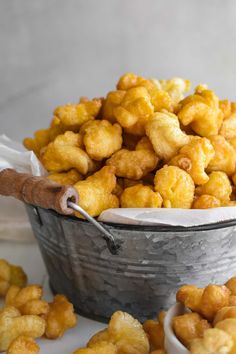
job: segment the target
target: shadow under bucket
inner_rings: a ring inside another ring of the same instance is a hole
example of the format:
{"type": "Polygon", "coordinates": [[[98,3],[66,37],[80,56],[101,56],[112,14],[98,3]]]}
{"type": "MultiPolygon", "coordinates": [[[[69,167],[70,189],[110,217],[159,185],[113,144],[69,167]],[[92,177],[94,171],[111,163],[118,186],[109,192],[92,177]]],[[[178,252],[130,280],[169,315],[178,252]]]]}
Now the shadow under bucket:
{"type": "Polygon", "coordinates": [[[49,274],[51,286],[54,292],[65,294],[74,305],[77,311],[87,317],[98,319],[105,321],[117,310],[127,311],[141,321],[154,317],[162,309],[167,309],[174,304],[176,291],[181,285],[194,283],[201,287],[211,283],[222,284],[236,273],[236,220],[228,222],[190,228],[161,226],[146,226],[102,223],[106,229],[113,234],[117,243],[121,246],[118,255],[111,254],[104,239],[96,228],[86,221],[71,217],[62,216],[53,211],[26,205],[27,210],[31,224],[49,274]]]}

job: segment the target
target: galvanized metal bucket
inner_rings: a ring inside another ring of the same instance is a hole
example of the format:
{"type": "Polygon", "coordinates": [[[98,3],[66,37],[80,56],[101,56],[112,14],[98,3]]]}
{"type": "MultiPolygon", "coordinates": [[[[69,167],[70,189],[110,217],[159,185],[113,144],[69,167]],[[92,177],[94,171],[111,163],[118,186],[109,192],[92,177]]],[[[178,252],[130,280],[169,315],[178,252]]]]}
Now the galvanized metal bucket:
{"type": "Polygon", "coordinates": [[[236,274],[236,221],[189,228],[160,226],[138,226],[102,223],[104,227],[114,235],[116,242],[121,245],[118,255],[112,255],[98,230],[89,222],[72,217],[62,216],[53,211],[26,205],[30,221],[49,274],[51,287],[55,292],[65,294],[73,303],[77,312],[89,317],[106,321],[114,311],[119,309],[129,312],[141,321],[154,317],[160,309],[167,309],[174,303],[176,290],[182,285],[188,283],[193,283],[203,286],[209,283],[223,283],[230,277],[236,274]]]}

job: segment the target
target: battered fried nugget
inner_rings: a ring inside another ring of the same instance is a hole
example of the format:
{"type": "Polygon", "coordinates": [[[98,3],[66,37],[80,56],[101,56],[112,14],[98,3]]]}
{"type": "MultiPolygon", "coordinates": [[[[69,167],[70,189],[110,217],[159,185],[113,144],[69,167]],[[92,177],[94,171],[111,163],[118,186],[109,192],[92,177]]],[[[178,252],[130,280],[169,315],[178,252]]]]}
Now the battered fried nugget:
{"type": "Polygon", "coordinates": [[[220,207],[221,205],[221,204],[220,200],[215,197],[211,195],[204,194],[195,199],[192,205],[192,209],[206,209],[220,207]]]}
{"type": "Polygon", "coordinates": [[[62,172],[67,171],[73,168],[77,169],[80,173],[84,175],[93,170],[95,167],[93,162],[85,151],[82,150],[82,135],[78,134],[69,131],[64,134],[57,136],[55,140],[48,145],[42,155],[41,161],[46,169],[51,172],[62,172]]]}
{"type": "Polygon", "coordinates": [[[37,344],[34,340],[33,338],[26,336],[19,336],[12,342],[6,353],[7,354],[38,354],[40,350],[39,346],[37,344]]]}
{"type": "Polygon", "coordinates": [[[217,323],[214,327],[223,331],[229,335],[232,338],[233,342],[233,346],[230,352],[230,354],[232,354],[236,353],[236,319],[234,318],[230,318],[226,319],[217,323]]]}
{"type": "Polygon", "coordinates": [[[183,169],[190,174],[195,184],[200,185],[206,183],[209,179],[208,175],[206,174],[205,170],[214,157],[215,153],[214,149],[210,141],[206,138],[196,137],[192,137],[190,142],[181,148],[179,152],[169,163],[171,165],[177,166],[183,169]]]}
{"type": "Polygon", "coordinates": [[[159,350],[152,351],[151,354],[167,354],[165,350],[161,349],[157,349],[159,350]]]}
{"type": "Polygon", "coordinates": [[[12,342],[18,337],[22,335],[27,336],[34,338],[40,337],[44,334],[45,330],[45,321],[41,317],[33,315],[28,315],[22,316],[17,308],[11,307],[6,307],[1,310],[0,315],[0,351],[6,351],[9,347],[12,342]]]}
{"type": "Polygon", "coordinates": [[[233,277],[229,279],[225,284],[226,287],[230,290],[232,295],[236,295],[236,277],[233,277]]]}
{"type": "Polygon", "coordinates": [[[231,353],[231,351],[233,347],[233,342],[232,337],[222,330],[214,328],[209,328],[211,329],[206,330],[203,335],[203,338],[200,338],[194,339],[191,345],[190,353],[193,354],[224,354],[231,353]]]}
{"type": "Polygon", "coordinates": [[[115,170],[116,176],[128,178],[128,179],[139,180],[144,176],[156,168],[158,162],[158,158],[154,152],[150,150],[142,150],[130,151],[125,149],[121,149],[121,150],[113,154],[111,158],[106,161],[107,166],[114,166],[115,170]]]}
{"type": "Polygon", "coordinates": [[[181,102],[178,114],[180,120],[184,126],[190,125],[193,130],[199,135],[204,137],[208,137],[211,135],[217,135],[223,119],[223,114],[219,106],[219,100],[213,91],[209,90],[202,90],[196,89],[195,94],[187,97],[181,102]]]}
{"type": "Polygon", "coordinates": [[[163,325],[159,321],[153,320],[146,320],[143,325],[143,328],[146,333],[148,337],[150,346],[152,350],[157,349],[164,349],[164,345],[165,335],[163,325]]]}
{"type": "Polygon", "coordinates": [[[194,195],[194,183],[190,175],[186,172],[178,167],[174,166],[165,166],[156,172],[154,182],[156,191],[159,192],[163,199],[163,206],[166,208],[190,208],[193,201],[194,195]]]}
{"type": "MultiPolygon", "coordinates": [[[[116,186],[115,168],[112,166],[105,166],[100,170],[83,181],[80,181],[73,186],[78,191],[80,198],[79,202],[81,207],[87,211],[91,216],[98,216],[104,210],[111,208],[115,208],[119,207],[119,200],[112,192],[116,186]]],[[[81,217],[79,213],[76,213],[76,216],[81,217]]]]}
{"type": "Polygon", "coordinates": [[[228,176],[232,175],[235,171],[236,163],[236,153],[231,145],[223,136],[217,135],[213,136],[209,137],[209,138],[214,149],[215,153],[214,157],[211,160],[207,168],[208,173],[209,172],[216,171],[220,171],[225,172],[228,176]]]}
{"type": "Polygon", "coordinates": [[[94,119],[98,114],[101,108],[102,104],[101,99],[96,99],[89,101],[83,101],[82,103],[74,104],[67,104],[63,106],[60,106],[55,109],[54,114],[59,120],[64,129],[72,131],[77,132],[82,124],[89,120],[94,119]]]}
{"type": "Polygon", "coordinates": [[[184,133],[180,128],[179,122],[177,116],[171,113],[167,112],[161,112],[159,113],[155,113],[150,119],[146,125],[146,133],[150,140],[155,151],[160,158],[166,161],[175,156],[180,148],[190,142],[189,136],[184,133]]]}
{"type": "Polygon", "coordinates": [[[72,354],[118,354],[118,352],[116,346],[111,343],[103,342],[101,342],[97,344],[92,348],[82,348],[77,350],[72,354]]]}
{"type": "Polygon", "coordinates": [[[164,109],[171,111],[173,110],[173,103],[171,98],[168,92],[162,88],[162,85],[157,80],[147,79],[144,78],[140,76],[138,76],[132,73],[127,73],[122,76],[119,81],[117,85],[117,88],[121,90],[127,90],[132,88],[141,87],[145,87],[150,95],[151,99],[151,102],[154,107],[154,110],[157,111],[164,109]]]}
{"type": "Polygon", "coordinates": [[[47,302],[42,299],[43,291],[41,286],[37,285],[31,285],[21,289],[20,287],[13,285],[8,289],[5,300],[5,304],[8,306],[13,306],[20,311],[22,315],[40,315],[45,314],[49,311],[49,306],[47,302]]]}
{"type": "Polygon", "coordinates": [[[236,113],[233,113],[227,118],[223,121],[219,134],[223,136],[227,139],[231,139],[236,137],[236,113]]]}
{"type": "Polygon", "coordinates": [[[195,338],[199,338],[203,337],[204,331],[211,327],[207,320],[203,319],[198,313],[188,313],[183,315],[174,317],[172,323],[173,328],[176,335],[179,340],[183,345],[189,349],[191,343],[195,338]]]}
{"type": "Polygon", "coordinates": [[[125,93],[126,92],[122,90],[118,90],[116,91],[112,91],[108,93],[106,98],[103,103],[102,110],[102,115],[103,119],[106,119],[113,123],[117,122],[116,121],[116,119],[114,115],[114,109],[121,104],[122,99],[124,98],[125,93]]]}
{"type": "Polygon", "coordinates": [[[184,93],[188,92],[191,88],[191,84],[189,80],[181,79],[183,78],[174,77],[174,78],[166,80],[155,80],[155,83],[159,86],[160,84],[160,88],[168,93],[171,98],[174,105],[175,107],[184,97],[184,93]]]}
{"type": "Polygon", "coordinates": [[[231,102],[228,100],[220,100],[219,103],[219,107],[221,110],[223,114],[223,119],[224,119],[228,118],[231,114],[232,113],[231,108],[231,102]]]}
{"type": "Polygon", "coordinates": [[[214,326],[219,322],[228,318],[236,318],[236,306],[228,306],[220,309],[216,314],[214,318],[214,323],[213,321],[214,326]]]}
{"type": "Polygon", "coordinates": [[[27,277],[25,273],[21,267],[9,264],[6,260],[2,259],[0,259],[0,297],[5,296],[8,290],[11,285],[16,285],[20,287],[22,287],[26,285],[27,281],[27,277]]]}
{"type": "Polygon", "coordinates": [[[236,306],[236,295],[230,295],[229,302],[229,306],[236,306]]]}
{"type": "Polygon", "coordinates": [[[49,311],[44,317],[46,321],[46,327],[45,334],[47,338],[51,339],[55,339],[63,336],[66,331],[71,328],[75,327],[77,323],[77,318],[74,312],[74,309],[72,303],[70,303],[64,295],[55,295],[53,302],[49,304],[49,311]]]}
{"type": "Polygon", "coordinates": [[[117,349],[117,354],[148,354],[150,348],[148,339],[146,334],[143,329],[141,324],[129,314],[121,311],[116,311],[112,316],[109,323],[108,328],[104,331],[98,333],[98,335],[93,336],[87,345],[91,349],[95,348],[99,343],[106,341],[107,343],[111,343],[115,345],[117,349]]]}
{"type": "Polygon", "coordinates": [[[124,208],[160,208],[162,204],[162,199],[161,195],[157,192],[154,192],[151,187],[142,185],[143,184],[137,184],[137,185],[130,187],[126,188],[121,195],[120,202],[121,200],[121,207],[124,208]]]}
{"type": "Polygon", "coordinates": [[[226,173],[219,171],[214,171],[216,172],[212,172],[209,176],[209,180],[207,183],[197,187],[196,189],[196,193],[197,195],[201,195],[206,194],[214,196],[218,199],[223,203],[228,201],[230,200],[230,196],[232,192],[232,188],[228,177],[226,173]]]}
{"type": "Polygon", "coordinates": [[[187,285],[179,289],[176,296],[177,300],[182,303],[193,311],[198,313],[208,320],[212,321],[217,312],[223,307],[228,306],[229,302],[230,292],[228,288],[224,286],[214,285],[209,284],[206,288],[202,289],[192,286],[187,285]]]}
{"type": "Polygon", "coordinates": [[[67,172],[53,173],[46,177],[57,183],[61,185],[73,185],[79,181],[83,179],[82,174],[80,174],[76,169],[72,169],[67,172]]]}
{"type": "Polygon", "coordinates": [[[96,120],[94,121],[89,121],[83,125],[80,131],[83,136],[83,141],[87,153],[92,159],[100,161],[111,156],[115,152],[119,150],[122,146],[122,130],[119,124],[112,124],[106,120],[96,120]]]}
{"type": "Polygon", "coordinates": [[[124,128],[132,128],[128,132],[135,135],[144,135],[145,131],[144,127],[150,116],[153,114],[154,110],[149,93],[145,87],[135,87],[127,90],[122,100],[120,105],[114,108],[113,112],[115,117],[120,125],[124,128]],[[138,130],[135,124],[139,123],[138,130]]]}
{"type": "Polygon", "coordinates": [[[145,136],[141,138],[138,142],[135,149],[138,151],[139,150],[145,150],[154,151],[153,147],[149,139],[147,139],[149,138],[145,136]]]}

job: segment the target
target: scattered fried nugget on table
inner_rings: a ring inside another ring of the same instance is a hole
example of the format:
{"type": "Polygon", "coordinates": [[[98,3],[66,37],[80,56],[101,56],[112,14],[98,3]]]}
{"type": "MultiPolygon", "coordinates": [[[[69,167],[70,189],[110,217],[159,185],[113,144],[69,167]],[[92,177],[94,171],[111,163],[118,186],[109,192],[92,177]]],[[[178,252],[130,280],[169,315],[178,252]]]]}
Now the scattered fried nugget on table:
{"type": "Polygon", "coordinates": [[[12,265],[5,260],[4,259],[0,259],[0,297],[5,296],[8,290],[11,285],[16,285],[20,287],[24,287],[26,285],[27,281],[27,277],[25,273],[21,267],[19,266],[12,265]]]}
{"type": "Polygon", "coordinates": [[[38,345],[34,340],[33,338],[25,336],[24,337],[23,335],[18,337],[12,342],[7,351],[6,354],[38,354],[40,350],[39,346],[38,345]]]}
{"type": "Polygon", "coordinates": [[[40,337],[44,334],[45,330],[45,320],[38,316],[34,315],[22,315],[17,308],[13,307],[4,307],[0,312],[0,351],[6,351],[14,340],[21,335],[28,336],[34,338],[40,337]]]}
{"type": "Polygon", "coordinates": [[[55,339],[63,336],[66,331],[71,328],[75,327],[77,323],[77,319],[72,303],[70,303],[64,295],[55,295],[53,302],[49,304],[49,310],[44,317],[46,324],[45,336],[50,339],[55,339]]]}

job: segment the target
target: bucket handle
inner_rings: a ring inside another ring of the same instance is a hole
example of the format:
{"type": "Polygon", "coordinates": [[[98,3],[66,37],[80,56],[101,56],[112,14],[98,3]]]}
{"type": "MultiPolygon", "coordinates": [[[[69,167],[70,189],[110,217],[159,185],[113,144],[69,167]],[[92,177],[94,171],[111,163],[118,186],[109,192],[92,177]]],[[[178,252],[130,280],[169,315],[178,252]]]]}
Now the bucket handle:
{"type": "Polygon", "coordinates": [[[120,249],[120,245],[116,242],[114,237],[111,233],[84,210],[79,204],[79,193],[71,186],[59,185],[59,184],[45,177],[37,177],[27,173],[20,173],[12,169],[5,169],[0,172],[0,195],[7,196],[11,196],[28,204],[29,204],[47,209],[52,209],[63,215],[73,215],[75,210],[79,213],[97,228],[107,243],[109,251],[114,255],[116,255],[120,249]]]}

